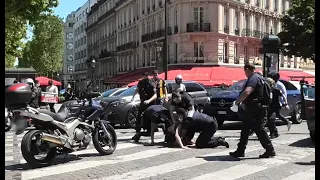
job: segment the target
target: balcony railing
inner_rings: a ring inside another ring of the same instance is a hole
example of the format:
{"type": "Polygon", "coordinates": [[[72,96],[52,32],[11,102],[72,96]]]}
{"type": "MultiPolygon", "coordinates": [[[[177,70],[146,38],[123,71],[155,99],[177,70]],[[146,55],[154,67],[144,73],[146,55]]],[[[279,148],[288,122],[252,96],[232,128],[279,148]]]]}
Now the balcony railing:
{"type": "Polygon", "coordinates": [[[174,26],[174,34],[177,34],[178,32],[178,26],[176,26],[178,25],[174,26]]]}
{"type": "MultiPolygon", "coordinates": [[[[145,42],[160,38],[165,36],[165,29],[163,28],[156,31],[152,32],[151,33],[142,35],[141,38],[142,42],[145,42]]],[[[168,36],[172,35],[172,29],[171,27],[167,27],[168,36]]]]}
{"type": "Polygon", "coordinates": [[[188,23],[187,26],[187,32],[210,32],[210,23],[188,23]]]}
{"type": "Polygon", "coordinates": [[[118,46],[117,47],[117,52],[122,51],[133,49],[138,47],[139,46],[139,42],[131,42],[118,46]]]}
{"type": "Polygon", "coordinates": [[[269,34],[270,33],[255,30],[249,29],[243,29],[241,33],[241,36],[245,36],[250,37],[260,38],[260,39],[269,34]]]}
{"type": "Polygon", "coordinates": [[[104,51],[103,49],[99,55],[99,59],[103,58],[112,57],[116,55],[117,54],[113,51],[106,51],[106,48],[104,51]]]}

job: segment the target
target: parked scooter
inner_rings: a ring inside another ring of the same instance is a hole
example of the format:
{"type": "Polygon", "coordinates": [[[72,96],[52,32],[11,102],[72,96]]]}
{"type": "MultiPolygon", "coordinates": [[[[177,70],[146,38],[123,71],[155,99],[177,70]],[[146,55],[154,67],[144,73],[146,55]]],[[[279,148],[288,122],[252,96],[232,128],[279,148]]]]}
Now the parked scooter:
{"type": "Polygon", "coordinates": [[[17,123],[16,128],[16,134],[20,134],[26,129],[28,120],[35,128],[34,130],[29,130],[24,136],[21,143],[21,149],[23,157],[32,168],[40,167],[48,165],[54,160],[56,155],[69,153],[75,151],[86,149],[90,143],[92,138],[94,147],[98,151],[100,155],[107,155],[111,154],[115,151],[117,144],[117,137],[115,131],[108,121],[100,119],[104,113],[104,109],[107,108],[107,104],[96,100],[89,99],[83,103],[82,107],[78,109],[76,113],[71,117],[67,118],[68,112],[68,108],[64,108],[60,111],[56,113],[46,110],[38,110],[27,106],[27,102],[30,102],[31,96],[31,90],[29,85],[25,84],[15,84],[8,88],[5,92],[7,104],[12,109],[14,121],[17,123]]]}

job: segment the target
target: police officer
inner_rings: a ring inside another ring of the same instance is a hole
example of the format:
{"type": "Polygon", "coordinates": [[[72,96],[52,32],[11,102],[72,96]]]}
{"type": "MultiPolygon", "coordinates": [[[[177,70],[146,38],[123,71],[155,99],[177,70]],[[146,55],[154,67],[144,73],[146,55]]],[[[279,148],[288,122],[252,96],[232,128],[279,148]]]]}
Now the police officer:
{"type": "MultiPolygon", "coordinates": [[[[141,128],[142,124],[141,119],[141,115],[150,105],[154,105],[157,98],[156,89],[155,85],[154,84],[150,78],[149,80],[148,73],[146,72],[144,73],[143,74],[143,78],[138,82],[137,89],[136,89],[132,98],[131,101],[133,101],[136,94],[139,93],[141,102],[138,111],[138,113],[135,130],[136,130],[136,134],[131,138],[136,142],[138,142],[140,138],[141,134],[141,128]]],[[[143,124],[144,126],[150,123],[147,122],[144,122],[143,124]]]]}
{"type": "Polygon", "coordinates": [[[229,148],[229,144],[226,142],[224,138],[220,137],[214,137],[214,135],[218,128],[217,120],[207,115],[202,113],[196,112],[193,113],[192,117],[188,117],[185,109],[181,108],[180,107],[177,111],[179,118],[177,125],[176,123],[175,132],[175,136],[177,141],[181,148],[188,149],[183,143],[181,139],[182,136],[186,143],[187,142],[191,142],[193,145],[192,139],[195,133],[196,132],[200,132],[200,134],[197,139],[195,144],[196,148],[214,148],[218,146],[224,146],[228,148],[229,148]],[[185,134],[190,134],[187,136],[183,135],[185,134]]]}
{"type": "Polygon", "coordinates": [[[143,118],[144,121],[147,120],[151,122],[151,126],[150,131],[151,141],[150,145],[154,145],[154,133],[157,128],[157,127],[161,127],[165,135],[167,134],[167,128],[170,126],[169,122],[170,114],[168,110],[166,108],[161,105],[151,105],[145,110],[143,118]]]}
{"type": "Polygon", "coordinates": [[[248,78],[246,83],[243,88],[243,89],[238,98],[235,102],[236,106],[242,103],[242,106],[245,106],[244,110],[240,140],[237,150],[234,152],[230,152],[229,154],[234,157],[245,157],[245,151],[248,140],[250,129],[254,129],[255,132],[262,146],[266,149],[265,153],[259,156],[261,158],[267,158],[275,156],[274,148],[264,126],[264,120],[265,110],[261,104],[261,98],[263,90],[263,85],[264,81],[262,76],[254,72],[255,66],[251,64],[245,64],[244,67],[245,74],[248,78]]]}
{"type": "Polygon", "coordinates": [[[38,87],[36,87],[34,82],[33,79],[29,78],[25,81],[28,82],[26,83],[30,85],[32,93],[32,98],[30,104],[31,107],[35,108],[39,108],[39,104],[40,92],[38,87]]]}
{"type": "Polygon", "coordinates": [[[153,72],[153,79],[152,79],[156,87],[157,93],[157,97],[156,104],[163,105],[164,101],[166,101],[167,103],[168,99],[167,94],[167,90],[165,81],[158,77],[158,72],[159,71],[155,70],[153,72]]]}
{"type": "Polygon", "coordinates": [[[176,119],[176,115],[175,117],[174,112],[175,111],[180,108],[186,109],[190,118],[195,110],[194,106],[194,102],[192,98],[185,92],[173,92],[172,95],[172,99],[170,107],[170,112],[171,118],[175,123],[176,119]]]}

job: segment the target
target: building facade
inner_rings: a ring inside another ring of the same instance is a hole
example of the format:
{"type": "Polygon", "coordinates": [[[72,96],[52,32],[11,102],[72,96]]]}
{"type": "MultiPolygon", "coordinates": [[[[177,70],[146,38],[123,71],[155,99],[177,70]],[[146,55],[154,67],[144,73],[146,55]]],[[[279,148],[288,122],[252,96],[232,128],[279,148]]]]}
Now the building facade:
{"type": "Polygon", "coordinates": [[[73,44],[74,38],[73,27],[76,21],[75,16],[75,12],[71,12],[66,18],[64,25],[65,41],[63,64],[63,68],[62,72],[59,77],[62,82],[63,82],[63,86],[66,88],[70,79],[72,79],[72,72],[74,71],[73,60],[74,46],[74,42],[73,44]]]}
{"type": "MultiPolygon", "coordinates": [[[[186,1],[178,0],[167,0],[168,26],[168,63],[172,65],[177,64],[192,64],[197,65],[208,64],[217,65],[242,64],[246,61],[252,62],[258,65],[262,63],[261,58],[258,51],[261,46],[261,38],[266,35],[272,30],[275,35],[281,31],[280,17],[290,6],[290,0],[237,0],[231,1],[223,0],[219,1],[201,0],[190,0],[186,1]]],[[[96,84],[102,86],[104,78],[108,78],[120,73],[124,73],[139,68],[157,66],[161,65],[161,60],[160,53],[165,30],[164,11],[164,0],[99,0],[92,8],[87,17],[88,25],[86,29],[88,39],[88,56],[87,63],[89,67],[93,58],[97,62],[95,68],[88,68],[89,78],[95,79],[96,84]]],[[[280,67],[287,68],[299,68],[301,61],[298,57],[289,58],[280,56],[280,67]]]]}
{"type": "Polygon", "coordinates": [[[73,53],[74,62],[73,66],[74,68],[73,77],[73,81],[77,83],[77,89],[81,91],[85,90],[86,86],[87,72],[87,66],[85,60],[86,62],[87,56],[87,36],[85,30],[87,26],[87,14],[90,10],[91,6],[96,3],[96,0],[89,0],[81,7],[76,10],[75,17],[76,21],[73,27],[74,39],[74,55],[73,53]]]}

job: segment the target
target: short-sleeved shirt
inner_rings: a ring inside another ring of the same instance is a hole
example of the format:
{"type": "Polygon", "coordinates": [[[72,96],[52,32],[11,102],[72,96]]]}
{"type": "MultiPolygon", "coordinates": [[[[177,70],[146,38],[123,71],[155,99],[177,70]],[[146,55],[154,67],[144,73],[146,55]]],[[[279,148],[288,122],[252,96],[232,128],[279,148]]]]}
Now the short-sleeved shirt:
{"type": "MultiPolygon", "coordinates": [[[[277,81],[276,86],[280,91],[281,89],[281,91],[287,99],[287,91],[285,86],[281,81],[277,81]]],[[[285,102],[283,97],[280,97],[280,103],[282,104],[286,103],[285,102]]]]}
{"type": "Polygon", "coordinates": [[[153,79],[153,81],[156,87],[157,97],[158,98],[164,98],[165,94],[166,82],[159,78],[155,78],[157,79],[153,79]]]}
{"type": "Polygon", "coordinates": [[[248,79],[243,88],[243,92],[247,87],[251,87],[255,89],[254,90],[243,102],[245,104],[250,104],[250,101],[251,103],[253,99],[256,99],[260,97],[261,95],[262,80],[262,76],[257,73],[253,73],[248,79]]]}
{"type": "Polygon", "coordinates": [[[182,84],[173,83],[172,86],[172,92],[178,92],[179,93],[186,92],[186,88],[184,84],[180,83],[182,84]]]}
{"type": "Polygon", "coordinates": [[[181,102],[179,103],[174,103],[176,102],[172,101],[171,105],[176,107],[177,108],[182,108],[188,110],[189,110],[190,107],[194,106],[194,102],[190,95],[186,94],[188,93],[183,93],[181,96],[181,102]]]}
{"type": "Polygon", "coordinates": [[[187,129],[191,127],[191,128],[195,130],[195,132],[200,132],[205,128],[213,124],[217,124],[213,122],[215,121],[215,119],[203,113],[195,112],[194,113],[192,117],[193,118],[186,118],[181,122],[181,126],[183,129],[187,129]]]}
{"type": "Polygon", "coordinates": [[[137,86],[139,95],[140,95],[140,98],[141,102],[149,99],[156,93],[156,88],[153,82],[149,79],[143,79],[139,81],[137,86]]]}

